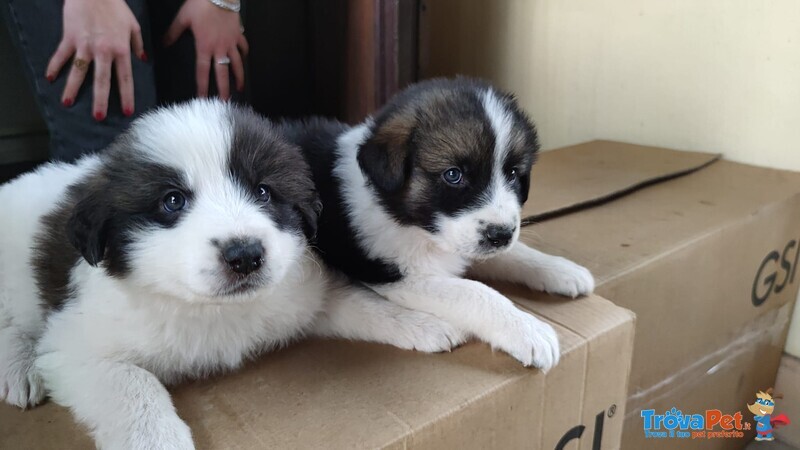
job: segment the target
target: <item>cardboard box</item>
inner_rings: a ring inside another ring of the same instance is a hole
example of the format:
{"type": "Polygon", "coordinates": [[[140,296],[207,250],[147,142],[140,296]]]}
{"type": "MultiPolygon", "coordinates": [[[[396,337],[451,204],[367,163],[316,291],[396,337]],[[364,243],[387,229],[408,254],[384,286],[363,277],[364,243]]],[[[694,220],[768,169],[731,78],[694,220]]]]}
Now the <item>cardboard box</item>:
{"type": "MultiPolygon", "coordinates": [[[[623,444],[625,449],[690,447],[694,443],[664,439],[644,439],[641,409],[655,409],[658,414],[675,407],[687,413],[701,413],[708,409],[732,408],[751,418],[743,403],[753,401],[755,392],[773,385],[800,279],[796,275],[800,243],[800,174],[736,164],[708,154],[675,151],[603,141],[598,141],[544,153],[533,172],[531,197],[523,214],[530,226],[523,228],[522,239],[541,250],[568,257],[590,268],[597,278],[597,293],[638,315],[623,444]]],[[[724,448],[743,447],[745,439],[721,439],[713,444],[724,448]]]]}
{"type": "MultiPolygon", "coordinates": [[[[567,449],[619,449],[633,340],[634,317],[630,312],[596,296],[578,300],[554,298],[520,289],[508,293],[555,326],[562,344],[562,362],[547,374],[524,367],[508,356],[479,343],[470,343],[450,353],[430,355],[398,350],[388,346],[336,341],[309,341],[266,355],[239,371],[210,380],[190,382],[172,390],[179,415],[191,426],[198,449],[298,448],[309,449],[349,449],[353,448],[414,449],[505,449],[558,448],[560,440],[567,449]]],[[[50,403],[24,412],[4,404],[0,405],[0,449],[65,449],[94,448],[85,430],[77,426],[66,409],[50,403]]]]}
{"type": "Polygon", "coordinates": [[[777,439],[795,448],[800,448],[800,359],[785,353],[782,357],[775,384],[775,392],[783,395],[783,399],[777,399],[776,404],[775,413],[779,414],[783,413],[787,415],[792,423],[786,427],[778,428],[775,434],[777,439]]]}

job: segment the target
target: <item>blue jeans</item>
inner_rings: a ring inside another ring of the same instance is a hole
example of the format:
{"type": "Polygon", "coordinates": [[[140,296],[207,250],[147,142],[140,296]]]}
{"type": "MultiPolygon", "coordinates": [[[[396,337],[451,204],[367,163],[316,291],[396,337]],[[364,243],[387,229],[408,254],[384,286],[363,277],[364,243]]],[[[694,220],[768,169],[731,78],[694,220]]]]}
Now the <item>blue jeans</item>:
{"type": "MultiPolygon", "coordinates": [[[[61,96],[70,67],[68,62],[52,84],[46,80],[45,73],[48,62],[61,40],[63,27],[63,0],[0,0],[0,7],[35,94],[38,105],[50,133],[50,155],[53,160],[72,161],[84,154],[103,150],[125,129],[136,116],[158,105],[187,100],[195,95],[195,57],[194,42],[191,32],[185,32],[176,43],[167,49],[160,45],[162,38],[182,4],[183,0],[125,0],[141,26],[145,49],[150,58],[149,62],[143,62],[132,54],[132,73],[134,82],[135,112],[131,118],[122,114],[115,76],[112,77],[107,118],[99,123],[93,119],[92,102],[93,70],[89,69],[73,105],[65,108],[61,103],[61,96]]],[[[209,85],[214,87],[213,71],[209,85]]]]}

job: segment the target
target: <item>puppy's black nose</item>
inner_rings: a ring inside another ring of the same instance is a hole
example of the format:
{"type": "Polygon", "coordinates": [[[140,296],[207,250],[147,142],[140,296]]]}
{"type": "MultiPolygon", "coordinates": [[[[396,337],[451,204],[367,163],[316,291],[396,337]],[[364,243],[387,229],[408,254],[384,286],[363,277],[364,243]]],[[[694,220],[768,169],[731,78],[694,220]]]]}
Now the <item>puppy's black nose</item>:
{"type": "Polygon", "coordinates": [[[485,236],[490,244],[495,247],[503,247],[509,244],[513,236],[515,229],[506,226],[490,225],[486,229],[485,236]]]}
{"type": "Polygon", "coordinates": [[[222,256],[232,271],[245,275],[249,274],[259,269],[263,265],[264,249],[261,243],[252,241],[248,242],[240,240],[233,240],[226,245],[222,250],[222,256]]]}

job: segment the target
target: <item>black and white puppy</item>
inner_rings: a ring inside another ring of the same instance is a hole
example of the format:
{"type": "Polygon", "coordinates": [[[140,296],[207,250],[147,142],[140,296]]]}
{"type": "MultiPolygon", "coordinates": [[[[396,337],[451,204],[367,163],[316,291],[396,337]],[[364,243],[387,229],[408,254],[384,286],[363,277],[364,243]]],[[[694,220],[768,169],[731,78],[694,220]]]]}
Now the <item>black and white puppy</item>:
{"type": "Polygon", "coordinates": [[[56,402],[66,406],[89,428],[101,448],[193,448],[190,430],[177,415],[163,384],[239,366],[245,359],[306,333],[369,340],[428,351],[449,350],[461,333],[433,315],[405,309],[362,287],[354,287],[328,275],[307,246],[307,237],[315,233],[320,206],[308,168],[298,148],[280,137],[273,125],[249,111],[225,103],[200,100],[150,113],[141,118],[102,155],[85,157],[76,164],[51,164],[0,187],[0,367],[0,398],[21,408],[40,402],[47,391],[56,402]]]}
{"type": "Polygon", "coordinates": [[[538,149],[536,129],[511,96],[480,81],[461,78],[453,80],[431,80],[414,85],[396,96],[376,116],[353,128],[337,122],[318,120],[283,124],[287,138],[303,147],[325,206],[319,223],[318,248],[324,261],[404,307],[435,314],[460,329],[512,355],[525,365],[548,369],[557,363],[559,356],[557,337],[551,326],[516,308],[509,299],[482,283],[461,277],[468,271],[478,277],[523,283],[531,288],[573,297],[592,292],[595,281],[588,270],[563,258],[544,254],[518,242],[521,207],[528,197],[531,168],[538,149]]]}

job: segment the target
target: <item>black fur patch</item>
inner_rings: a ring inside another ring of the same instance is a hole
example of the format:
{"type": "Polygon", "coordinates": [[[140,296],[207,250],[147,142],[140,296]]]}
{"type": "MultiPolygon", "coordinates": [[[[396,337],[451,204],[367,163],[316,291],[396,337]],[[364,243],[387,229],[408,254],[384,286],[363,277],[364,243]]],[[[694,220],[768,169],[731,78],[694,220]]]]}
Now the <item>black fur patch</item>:
{"type": "Polygon", "coordinates": [[[137,158],[136,152],[127,147],[130,141],[124,136],[114,143],[103,156],[101,166],[82,180],[69,188],[65,200],[54,210],[42,218],[42,232],[35,237],[33,264],[40,295],[51,306],[57,308],[70,296],[68,284],[70,272],[82,256],[91,265],[102,265],[110,276],[125,276],[130,269],[127,257],[130,243],[132,229],[151,226],[172,227],[180,220],[181,213],[169,213],[163,209],[161,202],[164,195],[172,189],[179,189],[190,199],[192,194],[185,187],[179,173],[174,169],[137,158]]]}
{"type": "Polygon", "coordinates": [[[331,175],[335,159],[336,138],[348,130],[349,126],[333,121],[327,121],[323,119],[313,119],[306,122],[298,122],[284,123],[281,128],[284,135],[303,149],[304,154],[312,169],[314,180],[324,206],[320,217],[315,249],[329,266],[337,269],[353,279],[369,283],[385,283],[398,281],[402,276],[397,266],[387,262],[370,259],[359,245],[355,237],[355,230],[346,215],[341,198],[341,187],[337,179],[331,175]]]}
{"type": "Polygon", "coordinates": [[[82,193],[88,183],[80,182],[68,190],[67,199],[52,212],[41,219],[43,231],[34,237],[34,249],[31,262],[40,298],[51,308],[59,309],[73,293],[69,286],[69,279],[71,270],[81,258],[81,254],[70,242],[67,236],[67,230],[65,225],[69,219],[76,199],[86,194],[82,193]]]}
{"type": "Polygon", "coordinates": [[[233,115],[234,127],[234,138],[229,163],[229,168],[232,174],[247,192],[253,192],[254,200],[259,184],[265,184],[270,188],[271,200],[262,206],[282,230],[295,230],[306,235],[310,239],[316,238],[317,230],[317,221],[322,209],[322,205],[311,178],[311,174],[299,148],[282,138],[276,128],[267,120],[247,109],[236,108],[233,115]]]}

